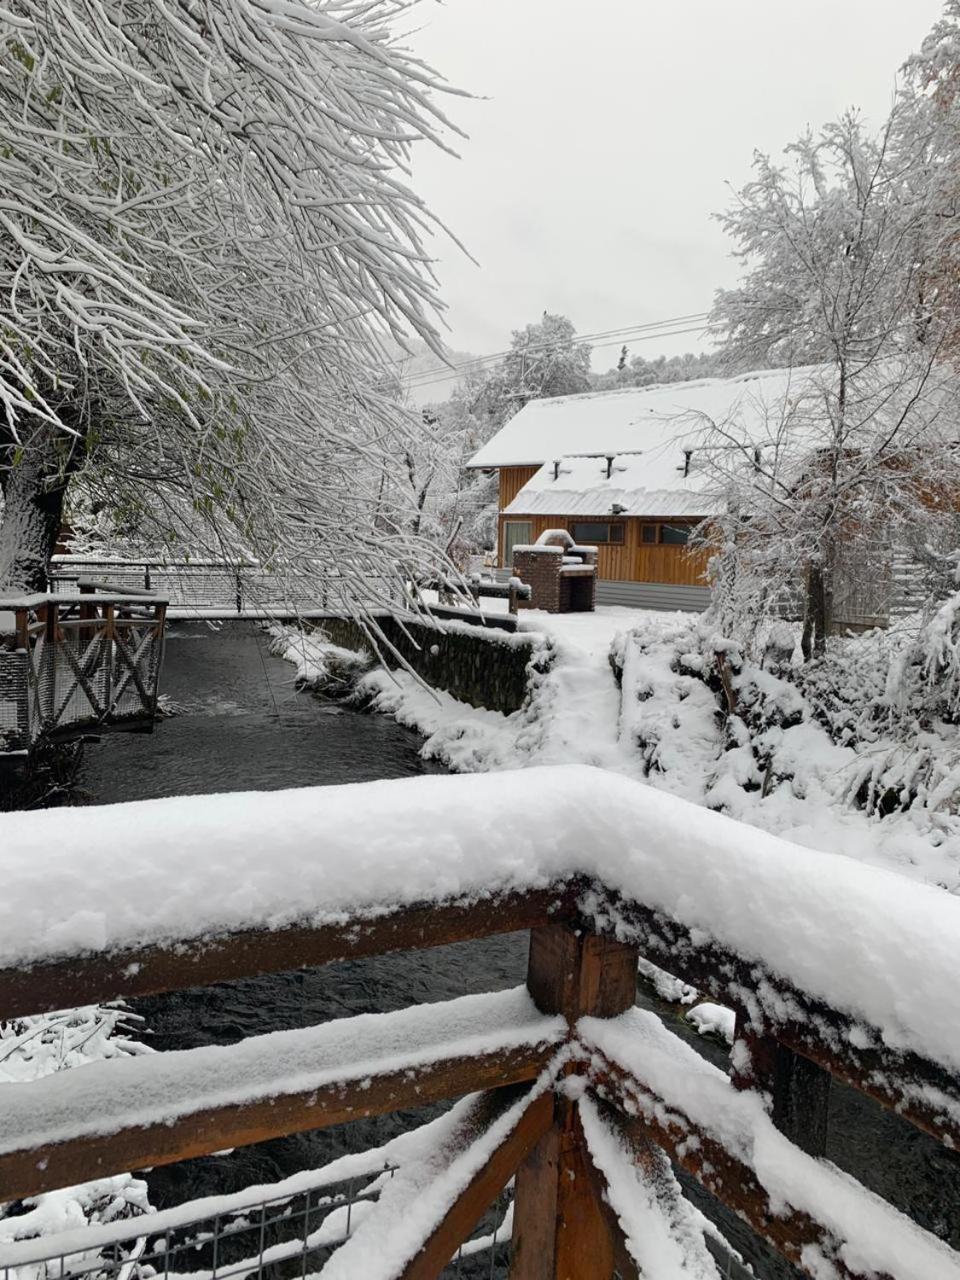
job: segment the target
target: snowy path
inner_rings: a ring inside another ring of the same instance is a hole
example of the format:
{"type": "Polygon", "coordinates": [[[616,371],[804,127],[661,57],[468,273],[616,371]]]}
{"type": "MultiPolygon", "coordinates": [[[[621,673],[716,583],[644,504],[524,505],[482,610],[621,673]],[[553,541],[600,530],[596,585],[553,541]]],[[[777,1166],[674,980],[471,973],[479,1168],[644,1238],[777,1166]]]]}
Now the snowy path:
{"type": "Polygon", "coordinates": [[[542,636],[544,645],[553,648],[553,658],[549,672],[537,680],[528,707],[510,716],[473,707],[441,691],[427,690],[407,673],[376,670],[364,677],[361,688],[374,698],[375,706],[425,735],[424,755],[441,760],[456,771],[473,772],[547,764],[586,763],[637,776],[637,761],[630,742],[621,740],[620,691],[609,658],[617,637],[642,623],[669,630],[687,615],[661,614],[626,608],[600,608],[594,613],[554,615],[532,610],[521,613],[519,630],[542,636]]]}

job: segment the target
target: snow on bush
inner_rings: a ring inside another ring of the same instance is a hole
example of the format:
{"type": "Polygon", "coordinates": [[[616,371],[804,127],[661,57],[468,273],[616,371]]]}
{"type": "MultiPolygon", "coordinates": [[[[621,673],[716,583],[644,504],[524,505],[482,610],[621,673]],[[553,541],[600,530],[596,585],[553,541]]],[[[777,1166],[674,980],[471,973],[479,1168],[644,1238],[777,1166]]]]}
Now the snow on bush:
{"type": "MultiPolygon", "coordinates": [[[[140,1018],[119,1004],[111,1006],[92,1006],[0,1023],[0,1087],[33,1081],[52,1074],[99,1061],[143,1054],[152,1050],[132,1037],[140,1018]]],[[[131,1174],[122,1174],[58,1190],[0,1206],[0,1243],[43,1237],[81,1226],[109,1223],[150,1211],[147,1183],[131,1174]]],[[[24,1280],[44,1280],[44,1276],[58,1274],[59,1261],[22,1268],[24,1280]]],[[[89,1260],[91,1278],[98,1274],[93,1264],[99,1255],[94,1251],[89,1260]]],[[[12,1280],[21,1274],[16,1266],[9,1272],[12,1280]]]]}
{"type": "Polygon", "coordinates": [[[747,660],[736,644],[712,631],[708,618],[690,617],[671,630],[642,623],[621,640],[619,658],[623,673],[622,733],[648,782],[812,847],[840,849],[866,860],[886,864],[954,890],[960,889],[960,729],[953,721],[960,682],[950,673],[960,651],[960,597],[944,606],[927,626],[909,620],[890,630],[832,639],[824,657],[802,665],[795,653],[794,634],[780,622],[768,635],[761,662],[747,660]]]}

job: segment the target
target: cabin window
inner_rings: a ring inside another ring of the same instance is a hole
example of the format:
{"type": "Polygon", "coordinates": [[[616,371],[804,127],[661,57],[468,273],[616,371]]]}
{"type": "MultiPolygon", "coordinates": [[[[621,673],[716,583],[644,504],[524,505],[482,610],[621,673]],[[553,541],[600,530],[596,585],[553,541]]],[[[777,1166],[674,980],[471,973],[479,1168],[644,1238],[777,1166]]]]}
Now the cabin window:
{"type": "Polygon", "coordinates": [[[665,524],[661,526],[661,540],[663,544],[678,545],[685,545],[689,542],[690,530],[688,526],[667,525],[665,524]]]}
{"type": "Polygon", "coordinates": [[[610,544],[622,544],[624,540],[624,523],[600,522],[574,522],[571,527],[571,534],[578,545],[610,544]]]}
{"type": "Polygon", "coordinates": [[[691,527],[687,525],[649,523],[641,525],[640,540],[642,544],[651,545],[657,544],[664,545],[685,545],[689,542],[691,527]]]}

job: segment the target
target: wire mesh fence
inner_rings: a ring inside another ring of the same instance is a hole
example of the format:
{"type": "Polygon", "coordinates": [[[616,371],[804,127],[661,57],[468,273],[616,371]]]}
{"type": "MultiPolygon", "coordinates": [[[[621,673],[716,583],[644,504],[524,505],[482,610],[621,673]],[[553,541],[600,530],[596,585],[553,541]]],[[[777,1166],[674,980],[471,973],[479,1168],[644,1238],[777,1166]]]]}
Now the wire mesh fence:
{"type": "MultiPolygon", "coordinates": [[[[304,1280],[321,1272],[324,1265],[373,1209],[385,1184],[396,1174],[396,1166],[388,1166],[372,1178],[368,1174],[247,1203],[243,1207],[191,1217],[189,1204],[172,1211],[125,1218],[106,1227],[86,1228],[49,1241],[49,1252],[43,1240],[0,1248],[0,1280],[185,1280],[244,1280],[247,1276],[269,1280],[304,1280]]],[[[452,1280],[503,1280],[509,1269],[512,1210],[510,1192],[504,1190],[484,1216],[471,1239],[463,1243],[442,1274],[452,1280]]]]}

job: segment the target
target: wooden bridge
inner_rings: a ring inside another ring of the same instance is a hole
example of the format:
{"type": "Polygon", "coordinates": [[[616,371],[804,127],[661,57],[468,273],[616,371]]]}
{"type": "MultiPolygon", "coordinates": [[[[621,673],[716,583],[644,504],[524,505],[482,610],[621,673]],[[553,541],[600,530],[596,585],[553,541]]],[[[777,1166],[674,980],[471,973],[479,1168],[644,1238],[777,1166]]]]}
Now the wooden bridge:
{"type": "MultiPolygon", "coordinates": [[[[488,890],[346,912],[341,889],[350,864],[337,844],[346,812],[390,835],[414,859],[426,836],[411,816],[426,796],[438,854],[470,827],[444,829],[445,812],[483,813],[497,779],[428,779],[259,797],[242,813],[251,846],[271,829],[271,858],[287,856],[282,817],[293,808],[303,878],[288,890],[302,917],[279,928],[173,928],[150,914],[164,944],[139,945],[121,928],[102,949],[68,950],[0,968],[0,1018],[529,930],[527,988],[261,1036],[231,1046],[105,1062],[27,1084],[0,1085],[0,1200],[14,1200],[67,1185],[470,1094],[417,1144],[352,1156],[269,1188],[114,1224],[0,1247],[0,1273],[63,1276],[96,1275],[256,1275],[284,1259],[296,1269],[276,1274],[425,1279],[483,1249],[516,1280],[666,1280],[683,1268],[656,1268],[658,1232],[674,1226],[680,1251],[689,1225],[670,1166],[680,1170],[799,1270],[820,1280],[957,1280],[960,1256],[826,1162],[830,1079],[849,1085],[953,1152],[960,1146],[960,1081],[956,1053],[925,1052],[923,1043],[957,1043],[958,1031],[923,1031],[925,1014],[903,1007],[870,1021],[906,945],[929,938],[926,986],[946,997],[943,1019],[952,1018],[954,977],[940,944],[946,914],[960,917],[957,900],[904,881],[902,911],[877,920],[871,950],[851,948],[841,985],[867,1004],[832,1008],[817,992],[823,920],[812,917],[818,890],[804,891],[803,862],[783,895],[763,873],[752,884],[750,909],[762,920],[792,900],[783,931],[794,936],[800,976],[784,972],[782,947],[731,946],[727,909],[718,907],[716,932],[690,922],[689,904],[703,898],[695,880],[678,883],[675,912],[663,906],[669,868],[652,878],[650,896],[603,880],[596,873],[613,842],[609,816],[637,804],[636,830],[685,852],[676,873],[700,866],[708,882],[722,856],[739,877],[762,839],[775,859],[788,847],[709,813],[696,818],[705,843],[690,850],[690,806],[590,769],[528,770],[524,789],[496,813],[493,867],[503,847],[539,848],[528,826],[528,798],[548,792],[564,809],[550,847],[572,826],[597,833],[578,870],[545,881],[546,854],[511,887],[492,869],[488,890]],[[737,1012],[731,1075],[707,1065],[652,1014],[633,1007],[640,956],[737,1012]],[[515,1179],[512,1220],[490,1212],[515,1179]],[[303,846],[306,813],[316,818],[317,841],[303,846]],[[227,1251],[232,1231],[247,1233],[238,1258],[227,1251]],[[750,857],[734,866],[739,830],[750,857]],[[330,868],[316,880],[303,858],[330,868]],[[326,909],[319,885],[336,882],[326,909]]],[[[161,884],[171,838],[211,840],[221,796],[153,804],[149,827],[138,823],[136,804],[78,813],[77,849],[108,839],[115,823],[136,835],[130,884],[161,884]]],[[[853,921],[875,910],[886,874],[836,858],[848,900],[831,907],[853,921]]],[[[81,892],[95,905],[103,893],[120,919],[135,899],[97,880],[111,864],[101,858],[81,892]]],[[[220,874],[236,883],[260,862],[229,861],[226,844],[218,853],[220,874]]],[[[45,906],[43,937],[84,900],[45,906]]],[[[370,901],[370,867],[356,868],[359,900],[370,901]]],[[[12,833],[33,850],[31,814],[12,833]]],[[[932,1202],[931,1222],[950,1215],[932,1202]]]]}
{"type": "Polygon", "coordinates": [[[86,582],[71,591],[0,598],[0,755],[26,754],[38,741],[69,737],[98,728],[150,729],[155,721],[162,654],[166,601],[153,594],[112,589],[110,585],[86,582]]]}
{"type": "Polygon", "coordinates": [[[76,591],[80,582],[87,579],[106,579],[119,590],[156,593],[167,601],[169,618],[203,618],[212,620],[233,618],[272,619],[326,615],[328,602],[336,599],[331,586],[319,575],[296,574],[282,575],[264,570],[258,563],[246,560],[211,559],[171,560],[83,557],[60,555],[53,557],[48,577],[51,591],[76,591]]]}
{"type": "MultiPolygon", "coordinates": [[[[305,620],[349,616],[356,612],[377,613],[361,602],[351,607],[350,582],[328,567],[314,566],[311,571],[283,573],[267,570],[254,561],[221,559],[163,560],[78,557],[63,555],[53,557],[48,582],[52,592],[77,591],[82,580],[108,580],[119,591],[156,592],[168,602],[167,616],[171,619],[222,619],[305,620]]],[[[442,603],[430,606],[434,618],[475,622],[505,630],[515,630],[517,601],[530,598],[530,586],[514,582],[502,583],[474,576],[459,582],[432,581],[419,584],[411,596],[401,598],[396,584],[383,584],[384,598],[394,595],[392,609],[399,612],[413,604],[417,609],[421,590],[437,590],[442,603]],[[510,614],[485,614],[465,606],[482,598],[507,600],[510,614]]]]}

